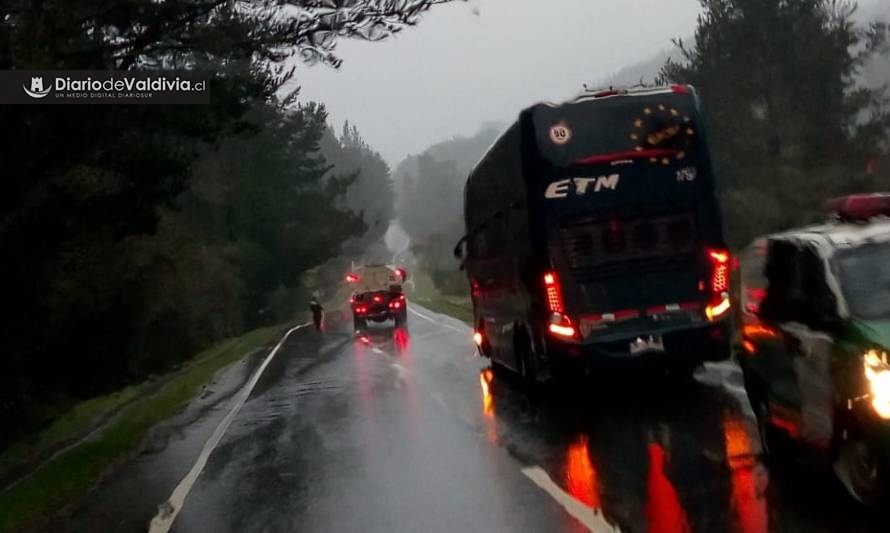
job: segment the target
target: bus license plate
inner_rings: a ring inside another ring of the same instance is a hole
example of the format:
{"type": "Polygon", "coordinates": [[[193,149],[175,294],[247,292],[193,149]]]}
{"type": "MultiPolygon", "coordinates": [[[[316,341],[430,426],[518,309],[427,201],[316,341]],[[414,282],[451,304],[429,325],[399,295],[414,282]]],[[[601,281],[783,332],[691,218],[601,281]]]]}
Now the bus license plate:
{"type": "Polygon", "coordinates": [[[637,355],[648,352],[664,352],[665,350],[662,337],[660,335],[656,336],[639,337],[629,343],[629,350],[631,355],[637,355]]]}

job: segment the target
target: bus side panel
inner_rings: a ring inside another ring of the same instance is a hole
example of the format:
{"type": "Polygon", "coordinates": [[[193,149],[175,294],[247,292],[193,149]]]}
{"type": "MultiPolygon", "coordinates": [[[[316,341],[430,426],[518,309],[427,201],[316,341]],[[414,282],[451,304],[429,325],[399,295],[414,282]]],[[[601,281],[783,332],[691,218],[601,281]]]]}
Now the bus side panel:
{"type": "Polygon", "coordinates": [[[529,304],[521,273],[529,248],[527,211],[519,143],[519,126],[515,124],[496,143],[470,176],[465,195],[465,213],[468,235],[467,272],[471,286],[476,327],[482,327],[490,345],[492,358],[511,368],[517,368],[513,348],[514,326],[525,321],[529,304]]]}

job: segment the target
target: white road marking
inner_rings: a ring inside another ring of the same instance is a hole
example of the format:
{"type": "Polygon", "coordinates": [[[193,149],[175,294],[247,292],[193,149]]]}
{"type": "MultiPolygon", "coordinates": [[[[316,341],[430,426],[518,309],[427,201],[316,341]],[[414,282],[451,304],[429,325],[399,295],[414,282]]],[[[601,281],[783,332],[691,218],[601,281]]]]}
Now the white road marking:
{"type": "Polygon", "coordinates": [[[409,311],[422,318],[426,320],[435,324],[440,325],[447,328],[460,333],[464,334],[467,332],[444,322],[435,319],[425,315],[417,311],[413,307],[409,307],[409,311]]]}
{"type": "Polygon", "coordinates": [[[522,473],[530,479],[537,485],[546,492],[570,514],[588,529],[597,533],[621,532],[619,528],[609,523],[600,512],[584,504],[566,492],[556,484],[542,468],[535,466],[522,468],[522,473]]]}
{"type": "Polygon", "coordinates": [[[206,464],[209,457],[246,401],[259,380],[263,372],[292,332],[311,325],[307,323],[298,325],[287,331],[239,393],[233,406],[229,412],[216,428],[211,436],[205,444],[193,467],[177,486],[167,501],[162,505],[157,514],[152,520],[149,527],[149,533],[165,533],[169,531],[183,506],[184,502],[190,491],[206,464]]]}

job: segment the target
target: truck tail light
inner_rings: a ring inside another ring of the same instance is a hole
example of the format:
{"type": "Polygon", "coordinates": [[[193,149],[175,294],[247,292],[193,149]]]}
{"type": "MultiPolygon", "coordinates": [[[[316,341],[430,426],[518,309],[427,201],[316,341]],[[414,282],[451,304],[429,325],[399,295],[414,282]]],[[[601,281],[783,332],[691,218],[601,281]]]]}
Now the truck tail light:
{"type": "Polygon", "coordinates": [[[345,279],[347,283],[356,283],[360,281],[360,277],[356,274],[352,273],[347,273],[346,277],[345,279]]]}
{"type": "Polygon", "coordinates": [[[563,313],[564,311],[561,288],[557,274],[553,271],[549,271],[544,274],[544,284],[546,293],[547,307],[551,313],[563,313]]]}
{"type": "Polygon", "coordinates": [[[729,291],[730,285],[730,254],[727,250],[717,249],[707,249],[707,255],[711,268],[710,293],[710,302],[706,307],[705,312],[708,320],[714,320],[726,314],[731,308],[731,303],[729,291]]]}

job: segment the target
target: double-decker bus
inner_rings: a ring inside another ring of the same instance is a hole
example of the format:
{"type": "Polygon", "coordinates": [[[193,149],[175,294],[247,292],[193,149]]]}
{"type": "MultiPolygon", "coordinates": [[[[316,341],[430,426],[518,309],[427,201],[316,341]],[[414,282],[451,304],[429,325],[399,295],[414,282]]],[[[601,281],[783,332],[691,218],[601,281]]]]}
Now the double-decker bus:
{"type": "Polygon", "coordinates": [[[703,361],[729,357],[730,325],[730,255],[724,240],[707,143],[696,91],[689,85],[589,92],[561,105],[538,104],[522,111],[517,120],[501,135],[473,169],[465,183],[465,234],[454,251],[462,260],[470,283],[474,313],[474,338],[482,354],[499,365],[519,372],[528,385],[547,378],[567,363],[583,364],[587,370],[599,362],[652,356],[688,374],[703,361]]]}

